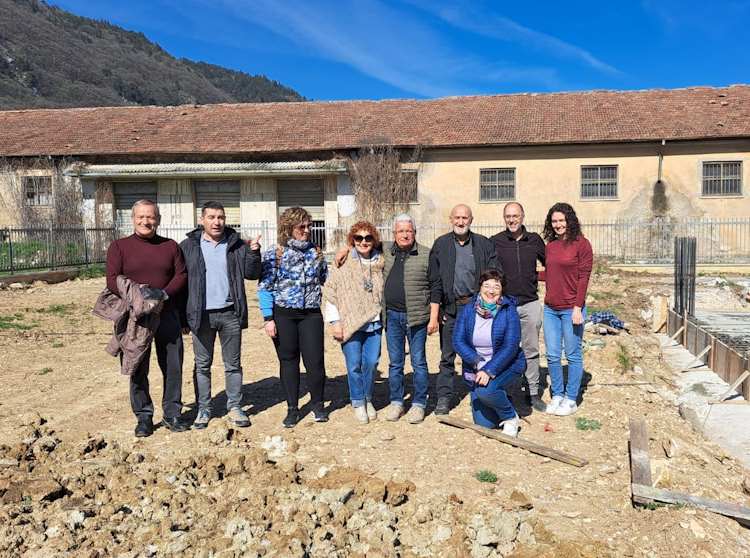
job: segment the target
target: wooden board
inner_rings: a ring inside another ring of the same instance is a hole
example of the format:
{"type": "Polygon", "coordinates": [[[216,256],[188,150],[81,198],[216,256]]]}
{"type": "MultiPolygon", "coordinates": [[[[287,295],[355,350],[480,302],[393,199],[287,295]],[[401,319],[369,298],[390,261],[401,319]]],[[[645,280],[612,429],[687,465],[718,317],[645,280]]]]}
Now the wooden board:
{"type": "Polygon", "coordinates": [[[746,526],[750,526],[750,508],[745,507],[737,504],[729,503],[698,497],[687,494],[665,490],[633,483],[631,487],[634,501],[638,500],[643,503],[658,502],[693,506],[698,508],[729,517],[746,526]]]}
{"type": "MultiPolygon", "coordinates": [[[[629,423],[630,431],[629,446],[632,483],[651,487],[653,483],[651,473],[650,460],[648,446],[648,431],[644,420],[640,419],[630,418],[629,423]]],[[[645,504],[649,500],[644,500],[635,494],[633,494],[633,502],[645,504]]]]}
{"type": "Polygon", "coordinates": [[[587,460],[520,438],[505,435],[498,431],[485,428],[466,421],[448,416],[442,415],[436,417],[438,421],[444,424],[459,428],[471,430],[483,436],[517,447],[521,448],[533,453],[554,459],[558,461],[579,467],[582,467],[588,464],[587,460]]]}

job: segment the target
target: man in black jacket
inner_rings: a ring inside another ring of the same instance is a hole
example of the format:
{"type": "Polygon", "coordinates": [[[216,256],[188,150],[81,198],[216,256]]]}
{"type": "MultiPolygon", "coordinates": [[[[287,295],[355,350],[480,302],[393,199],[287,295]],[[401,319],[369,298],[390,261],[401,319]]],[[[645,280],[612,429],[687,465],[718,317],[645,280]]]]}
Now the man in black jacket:
{"type": "MultiPolygon", "coordinates": [[[[455,374],[455,353],[452,338],[456,315],[469,302],[478,291],[480,274],[485,270],[497,267],[494,245],[487,238],[469,230],[473,219],[472,210],[466,205],[460,204],[451,209],[450,218],[452,231],[436,239],[430,253],[430,278],[438,283],[440,287],[431,296],[431,303],[437,303],[441,306],[440,333],[441,359],[437,382],[437,391],[438,399],[435,410],[437,415],[445,415],[449,413],[453,403],[453,382],[455,374]]],[[[438,325],[431,323],[427,326],[429,331],[438,325]]]]}
{"type": "Polygon", "coordinates": [[[250,425],[249,419],[241,407],[242,371],[240,358],[241,352],[241,330],[248,327],[248,310],[244,279],[256,279],[260,276],[261,262],[259,236],[254,240],[245,244],[234,229],[225,227],[225,213],[223,205],[217,202],[208,202],[202,207],[201,220],[202,225],[190,232],[180,245],[186,264],[188,280],[187,297],[184,307],[183,325],[192,333],[195,358],[194,381],[199,412],[192,427],[199,429],[206,428],[211,416],[211,370],[216,335],[219,334],[225,371],[225,387],[229,422],[236,426],[245,427],[250,425]]]}
{"type": "Polygon", "coordinates": [[[539,394],[539,336],[542,320],[542,306],[537,294],[537,261],[545,266],[545,243],[537,233],[528,232],[523,224],[524,212],[522,205],[517,202],[509,202],[504,206],[503,215],[507,229],[490,238],[494,244],[498,261],[504,271],[507,281],[505,292],[517,298],[517,310],[521,321],[522,347],[526,357],[527,365],[525,374],[528,385],[529,402],[535,411],[544,411],[546,407],[539,394]]]}

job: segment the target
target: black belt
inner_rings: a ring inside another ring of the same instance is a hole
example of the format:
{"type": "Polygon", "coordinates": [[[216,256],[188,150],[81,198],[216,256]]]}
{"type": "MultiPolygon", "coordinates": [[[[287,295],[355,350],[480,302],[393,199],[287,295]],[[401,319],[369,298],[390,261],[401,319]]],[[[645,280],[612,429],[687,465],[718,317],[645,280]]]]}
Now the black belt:
{"type": "Polygon", "coordinates": [[[234,310],[234,304],[233,304],[226,307],[215,309],[205,310],[209,313],[232,311],[234,310]]]}

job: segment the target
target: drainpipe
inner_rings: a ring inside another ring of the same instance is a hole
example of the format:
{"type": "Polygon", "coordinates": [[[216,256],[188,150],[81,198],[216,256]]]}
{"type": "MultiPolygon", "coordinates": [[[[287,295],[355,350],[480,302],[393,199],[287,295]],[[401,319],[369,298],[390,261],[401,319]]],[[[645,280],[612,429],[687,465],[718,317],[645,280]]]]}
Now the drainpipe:
{"type": "MultiPolygon", "coordinates": [[[[661,182],[662,178],[663,158],[663,150],[660,148],[658,151],[658,173],[657,182],[661,182]]],[[[662,138],[661,144],[662,149],[666,144],[666,140],[662,138]]]]}

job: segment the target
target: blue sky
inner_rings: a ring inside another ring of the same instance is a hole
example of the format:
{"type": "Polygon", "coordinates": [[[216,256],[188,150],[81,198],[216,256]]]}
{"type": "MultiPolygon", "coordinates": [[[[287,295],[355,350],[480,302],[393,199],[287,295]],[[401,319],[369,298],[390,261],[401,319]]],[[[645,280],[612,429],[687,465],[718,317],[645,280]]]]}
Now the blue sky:
{"type": "Polygon", "coordinates": [[[746,42],[750,18],[750,1],[632,0],[553,2],[418,0],[360,0],[351,2],[326,0],[50,0],[55,5],[81,15],[107,21],[143,33],[173,55],[203,61],[275,79],[311,99],[353,99],[420,98],[458,95],[610,89],[674,88],[696,85],[725,85],[750,82],[750,50],[746,42]]]}

